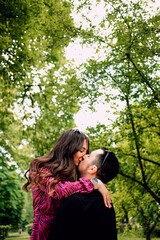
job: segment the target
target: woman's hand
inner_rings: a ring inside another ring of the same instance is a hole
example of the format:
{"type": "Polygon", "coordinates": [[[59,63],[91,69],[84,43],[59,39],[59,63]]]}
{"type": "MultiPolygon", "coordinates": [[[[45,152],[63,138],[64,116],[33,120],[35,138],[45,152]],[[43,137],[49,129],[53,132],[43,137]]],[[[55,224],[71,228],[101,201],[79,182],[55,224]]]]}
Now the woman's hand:
{"type": "Polygon", "coordinates": [[[110,208],[112,207],[111,203],[111,199],[108,189],[107,191],[107,186],[100,180],[96,178],[95,178],[91,179],[91,180],[94,185],[94,190],[98,190],[101,194],[103,196],[104,202],[106,207],[110,208]]]}

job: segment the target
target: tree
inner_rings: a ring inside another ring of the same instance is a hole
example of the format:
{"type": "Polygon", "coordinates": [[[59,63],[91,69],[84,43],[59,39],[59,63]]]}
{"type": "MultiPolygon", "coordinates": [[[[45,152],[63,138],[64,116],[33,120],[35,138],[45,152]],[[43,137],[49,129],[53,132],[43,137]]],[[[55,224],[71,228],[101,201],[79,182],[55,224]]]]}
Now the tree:
{"type": "Polygon", "coordinates": [[[150,239],[150,237],[156,226],[159,221],[160,216],[159,213],[158,205],[154,199],[148,194],[137,184],[133,184],[131,180],[130,181],[126,181],[123,177],[119,176],[115,184],[115,187],[117,190],[112,196],[113,201],[115,208],[117,218],[118,222],[125,222],[129,228],[129,229],[134,228],[138,228],[139,226],[138,225],[142,226],[146,239],[150,239]]]}
{"type": "MultiPolygon", "coordinates": [[[[98,85],[106,84],[106,79],[112,87],[119,88],[123,94],[122,95],[129,93],[133,99],[139,99],[140,96],[148,102],[159,102],[158,89],[158,67],[159,45],[159,14],[150,15],[148,11],[145,8],[147,3],[143,1],[135,3],[129,0],[127,4],[120,0],[114,1],[110,0],[105,2],[106,15],[97,28],[90,23],[90,27],[86,30],[82,29],[81,33],[84,43],[90,44],[97,41],[98,47],[96,48],[102,48],[106,54],[105,61],[98,61],[90,60],[87,66],[87,80],[91,82],[91,77],[96,83],[98,85]],[[103,31],[104,33],[100,35],[98,33],[103,31]],[[107,30],[110,31],[108,35],[107,30]],[[100,82],[100,76],[102,80],[100,82]]],[[[124,96],[122,96],[122,100],[124,100],[124,96]]]]}
{"type": "Polygon", "coordinates": [[[129,114],[128,109],[121,115],[122,119],[119,118],[118,124],[119,126],[119,132],[116,136],[116,142],[122,157],[123,155],[123,163],[124,165],[121,174],[127,178],[131,179],[139,184],[146,189],[147,192],[159,203],[158,182],[158,177],[157,172],[160,166],[160,164],[158,161],[158,157],[159,153],[157,148],[157,144],[159,140],[158,122],[157,109],[153,107],[149,109],[152,111],[148,113],[148,109],[144,108],[144,106],[140,104],[136,105],[132,105],[129,114]],[[127,174],[129,168],[125,169],[126,161],[128,157],[131,159],[134,164],[134,168],[132,165],[132,171],[127,174]],[[131,118],[130,114],[132,114],[132,118],[133,124],[130,119],[131,118]]]}
{"type": "Polygon", "coordinates": [[[75,35],[75,29],[71,13],[71,3],[67,1],[46,0],[22,1],[6,1],[0,0],[0,33],[1,37],[0,48],[0,111],[1,118],[0,121],[1,148],[0,148],[2,159],[1,167],[2,173],[2,181],[1,192],[5,195],[5,189],[3,184],[8,188],[11,204],[10,206],[1,204],[0,209],[2,209],[3,216],[6,215],[6,224],[11,222],[15,225],[15,219],[17,215],[17,225],[20,219],[21,209],[19,213],[15,212],[16,213],[11,219],[6,212],[16,211],[17,197],[19,193],[18,179],[15,184],[15,174],[10,173],[9,164],[16,169],[22,172],[28,168],[31,160],[37,156],[42,155],[51,149],[55,141],[64,130],[74,126],[73,116],[78,109],[78,99],[75,92],[78,88],[76,78],[74,71],[69,71],[63,66],[66,62],[64,55],[64,49],[75,35]],[[7,173],[10,175],[9,181],[3,180],[7,173]],[[14,183],[10,188],[6,185],[10,182],[14,183]],[[59,76],[58,70],[62,73],[60,78],[59,76]]]}
{"type": "MultiPolygon", "coordinates": [[[[125,222],[129,228],[136,226],[138,222],[143,228],[144,232],[146,235],[146,239],[150,239],[150,235],[154,230],[159,220],[159,206],[157,203],[147,191],[140,184],[136,182],[141,175],[138,167],[138,162],[137,158],[134,154],[135,148],[133,143],[130,138],[131,133],[132,133],[127,119],[124,120],[124,112],[122,112],[122,118],[120,123],[119,121],[119,132],[115,132],[113,128],[106,127],[105,125],[97,125],[96,128],[88,128],[87,133],[89,137],[91,142],[91,146],[92,150],[104,146],[108,148],[115,153],[120,163],[120,174],[114,180],[107,184],[110,191],[115,208],[116,212],[117,220],[119,227],[121,222],[125,222]],[[135,181],[131,178],[126,179],[121,175],[121,171],[125,171],[128,175],[132,175],[135,181]]],[[[141,144],[143,155],[143,160],[145,163],[145,172],[147,181],[153,188],[155,192],[158,192],[159,178],[159,164],[156,160],[159,155],[156,148],[156,144],[158,139],[159,138],[155,137],[156,129],[152,128],[152,136],[148,137],[148,132],[145,127],[146,125],[146,120],[141,122],[140,120],[135,122],[139,125],[139,129],[145,129],[141,141],[144,144],[141,144]],[[156,152],[152,151],[152,156],[154,160],[151,159],[150,152],[148,146],[151,146],[152,144],[155,151],[156,152]]],[[[148,116],[144,114],[145,119],[150,118],[147,119],[152,120],[149,112],[148,116]]]]}
{"type": "MultiPolygon", "coordinates": [[[[136,127],[136,122],[137,118],[133,112],[132,107],[133,103],[141,102],[145,112],[148,110],[153,110],[152,114],[154,114],[156,120],[158,113],[157,103],[159,100],[157,95],[158,91],[158,74],[157,76],[158,63],[157,56],[159,55],[158,40],[158,23],[159,15],[149,16],[140,3],[134,3],[129,1],[127,4],[122,1],[116,1],[113,6],[112,1],[106,1],[106,5],[108,2],[112,7],[111,11],[105,16],[103,27],[105,26],[105,22],[109,21],[112,31],[112,35],[105,37],[96,36],[93,25],[90,30],[81,33],[85,36],[90,33],[90,40],[86,39],[83,41],[97,41],[100,45],[103,41],[105,51],[108,51],[105,60],[101,61],[91,60],[85,65],[85,71],[81,78],[84,83],[87,92],[92,83],[92,87],[91,98],[95,96],[95,102],[97,98],[96,92],[103,87],[104,93],[104,99],[110,100],[113,96],[108,96],[106,90],[108,85],[119,90],[119,99],[126,102],[126,111],[123,112],[128,120],[131,127],[131,134],[129,139],[133,141],[136,148],[136,155],[138,159],[142,182],[143,187],[148,191],[157,202],[160,202],[159,197],[149,188],[145,178],[144,168],[140,151],[140,140],[141,134],[138,134],[136,127]],[[150,84],[144,81],[144,74],[150,84]],[[131,60],[129,56],[134,60],[134,65],[131,60]],[[139,71],[138,71],[136,66],[138,66],[139,71]],[[139,32],[141,36],[139,39],[139,32]],[[155,39],[157,40],[155,45],[155,39]],[[87,88],[87,83],[89,87],[87,88]]],[[[148,121],[146,128],[150,131],[150,125],[148,121]]],[[[140,117],[139,109],[136,109],[138,112],[140,117]]]]}
{"type": "Polygon", "coordinates": [[[30,192],[28,193],[24,193],[25,196],[24,201],[24,206],[22,216],[22,222],[23,228],[26,228],[26,225],[32,223],[33,221],[33,204],[32,193],[30,192]]]}
{"type": "Polygon", "coordinates": [[[17,229],[21,221],[21,217],[23,205],[23,192],[21,188],[21,181],[20,177],[16,173],[14,168],[4,165],[1,164],[0,173],[0,195],[1,193],[0,207],[1,211],[0,212],[0,225],[8,225],[10,224],[17,229]]]}
{"type": "MultiPolygon", "coordinates": [[[[129,114],[122,112],[121,114],[121,118],[119,118],[117,123],[119,126],[119,132],[115,134],[115,140],[117,147],[118,152],[116,153],[120,156],[121,166],[120,174],[128,178],[127,182],[123,181],[123,186],[126,185],[126,192],[131,196],[127,199],[131,199],[138,213],[134,212],[134,216],[138,216],[138,220],[145,230],[146,234],[146,239],[150,239],[150,235],[156,226],[159,218],[159,215],[157,199],[159,196],[159,179],[158,175],[160,164],[158,160],[159,153],[157,148],[157,144],[159,141],[158,124],[158,119],[153,112],[158,110],[153,108],[155,107],[150,108],[150,113],[143,105],[139,104],[137,106],[132,104],[132,113],[134,117],[135,129],[136,134],[138,142],[140,156],[143,170],[144,178],[144,182],[143,181],[141,175],[142,170],[139,166],[139,159],[137,153],[136,147],[135,140],[132,134],[133,129],[130,123],[129,114]],[[146,181],[146,185],[143,183],[146,181]]],[[[121,185],[121,179],[120,182],[121,185]]]]}
{"type": "MultiPolygon", "coordinates": [[[[84,87],[83,91],[84,95],[89,97],[91,105],[98,100],[99,95],[103,96],[104,102],[109,102],[118,99],[125,102],[126,107],[120,114],[113,126],[115,130],[109,138],[114,138],[112,146],[117,153],[121,163],[121,168],[120,173],[125,179],[127,183],[131,181],[133,185],[138,188],[138,194],[142,194],[145,198],[152,199],[155,205],[160,203],[159,192],[157,182],[159,181],[157,172],[159,168],[157,144],[159,140],[159,125],[158,121],[159,115],[158,105],[159,101],[158,63],[159,57],[159,16],[158,11],[152,11],[152,15],[148,10],[148,4],[144,1],[136,1],[138,2],[117,0],[117,1],[108,0],[103,2],[106,10],[106,14],[101,22],[98,26],[94,25],[88,16],[84,16],[89,23],[88,28],[84,29],[82,25],[79,31],[83,39],[83,43],[89,44],[97,43],[97,52],[101,49],[105,54],[102,60],[91,58],[87,64],[83,64],[81,70],[81,80],[84,87]],[[110,87],[119,91],[116,97],[107,91],[110,87]]],[[[91,10],[91,1],[87,1],[90,5],[81,5],[81,7],[88,7],[88,12],[91,10]]],[[[150,232],[145,238],[150,239],[150,232]]],[[[146,202],[146,210],[148,208],[146,202]]],[[[153,222],[155,220],[152,215],[153,222]]],[[[99,136],[98,133],[95,137],[99,136]]]]}
{"type": "MultiPolygon", "coordinates": [[[[40,1],[35,0],[31,2],[20,1],[0,1],[1,17],[1,35],[2,39],[0,49],[0,59],[1,65],[0,72],[1,86],[0,91],[1,105],[0,109],[1,113],[1,145],[3,148],[3,155],[10,154],[21,167],[28,157],[28,163],[34,155],[44,154],[51,148],[55,141],[64,130],[74,126],[73,116],[78,109],[78,98],[76,98],[77,84],[76,76],[73,70],[68,71],[66,67],[59,70],[66,62],[64,55],[64,49],[75,35],[75,29],[71,15],[71,4],[66,1],[56,1],[52,0],[40,1]],[[13,142],[8,133],[9,131],[18,137],[17,141],[13,142]],[[26,150],[29,145],[25,155],[22,147],[26,150]],[[25,159],[21,162],[18,160],[25,159]],[[15,149],[13,150],[12,143],[15,149]]],[[[26,168],[26,164],[22,167],[26,168]]]]}
{"type": "Polygon", "coordinates": [[[60,70],[59,75],[53,75],[53,69],[48,70],[47,75],[41,78],[41,82],[39,85],[39,92],[32,94],[32,89],[27,93],[31,93],[32,103],[30,103],[30,108],[36,106],[40,113],[32,117],[35,118],[35,123],[31,126],[26,127],[26,140],[30,138],[30,144],[36,151],[37,156],[46,154],[46,152],[50,151],[53,145],[58,138],[65,130],[70,128],[75,127],[74,120],[74,115],[79,109],[79,105],[80,93],[79,86],[80,82],[77,78],[75,70],[67,70],[65,66],[60,70]]]}

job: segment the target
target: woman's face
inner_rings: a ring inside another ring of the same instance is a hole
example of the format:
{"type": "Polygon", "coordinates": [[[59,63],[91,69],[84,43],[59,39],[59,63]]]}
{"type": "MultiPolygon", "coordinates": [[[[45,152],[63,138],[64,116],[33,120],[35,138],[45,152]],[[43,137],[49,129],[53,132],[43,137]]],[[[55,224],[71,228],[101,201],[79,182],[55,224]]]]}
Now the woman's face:
{"type": "Polygon", "coordinates": [[[73,155],[74,162],[77,167],[83,159],[83,158],[85,155],[88,149],[88,146],[86,138],[83,143],[83,145],[81,149],[73,155]]]}

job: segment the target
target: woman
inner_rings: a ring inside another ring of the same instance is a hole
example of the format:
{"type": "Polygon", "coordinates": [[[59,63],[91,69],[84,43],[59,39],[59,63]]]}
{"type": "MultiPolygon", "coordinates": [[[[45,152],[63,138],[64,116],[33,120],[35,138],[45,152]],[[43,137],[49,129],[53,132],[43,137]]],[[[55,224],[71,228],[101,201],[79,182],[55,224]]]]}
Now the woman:
{"type": "Polygon", "coordinates": [[[56,214],[58,208],[62,200],[72,194],[80,192],[86,193],[90,192],[97,188],[102,194],[106,203],[110,204],[111,201],[109,196],[108,191],[100,181],[94,185],[90,180],[85,178],[81,178],[76,182],[74,181],[76,174],[76,168],[83,159],[84,155],[89,152],[89,140],[87,136],[78,130],[70,129],[63,133],[59,139],[56,142],[53,148],[49,154],[36,158],[30,163],[29,175],[28,182],[22,187],[26,190],[28,190],[28,186],[31,184],[33,199],[34,218],[33,223],[31,238],[31,240],[46,240],[48,236],[50,229],[51,224],[53,221],[56,214]]]}

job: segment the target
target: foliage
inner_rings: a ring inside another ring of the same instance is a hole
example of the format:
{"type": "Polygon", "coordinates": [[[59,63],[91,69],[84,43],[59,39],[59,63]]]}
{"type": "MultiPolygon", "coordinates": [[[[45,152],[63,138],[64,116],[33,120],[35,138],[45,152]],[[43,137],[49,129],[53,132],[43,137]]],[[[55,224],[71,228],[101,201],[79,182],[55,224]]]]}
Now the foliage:
{"type": "MultiPolygon", "coordinates": [[[[129,124],[129,118],[125,117],[127,114],[123,112],[118,122],[119,124],[119,132],[115,136],[116,141],[117,145],[117,153],[120,157],[121,167],[120,174],[128,178],[127,182],[120,179],[124,189],[126,184],[125,197],[124,201],[121,195],[121,199],[118,205],[126,206],[126,194],[127,196],[127,201],[133,203],[133,207],[131,204],[128,204],[130,216],[135,217],[137,221],[142,225],[145,230],[146,236],[151,234],[155,227],[158,222],[160,216],[157,201],[159,194],[159,167],[160,165],[158,161],[159,153],[157,146],[159,141],[158,130],[158,119],[154,111],[158,111],[154,107],[150,108],[151,112],[149,112],[145,109],[143,105],[139,104],[138,106],[132,104],[132,113],[134,117],[135,129],[137,136],[137,140],[139,148],[139,153],[140,159],[137,155],[136,145],[134,138],[131,138],[132,134],[132,129],[129,124]],[[143,177],[141,176],[143,171],[143,177]],[[134,185],[133,180],[135,183],[134,185]]],[[[120,186],[120,188],[120,193],[122,190],[120,186]]],[[[119,200],[118,193],[117,195],[119,200]]]]}
{"type": "MultiPolygon", "coordinates": [[[[28,154],[23,155],[22,151],[16,156],[16,160],[22,157],[25,163],[26,158],[31,159],[31,153],[29,149],[34,148],[40,149],[43,145],[47,146],[44,150],[40,150],[40,155],[52,147],[45,141],[49,134],[53,144],[55,140],[64,129],[73,126],[73,113],[75,111],[77,100],[74,104],[72,98],[71,101],[65,91],[70,95],[70,89],[62,83],[64,75],[64,82],[73,82],[75,77],[73,72],[70,80],[64,72],[59,80],[55,73],[65,62],[63,48],[67,46],[74,33],[74,29],[73,20],[70,15],[71,11],[71,7],[70,2],[49,0],[45,1],[39,1],[35,0],[30,2],[22,1],[12,1],[8,2],[0,1],[1,17],[1,35],[2,39],[0,47],[0,60],[1,64],[0,73],[1,84],[0,89],[1,106],[0,110],[1,116],[0,127],[2,138],[1,143],[6,152],[12,155],[11,149],[7,149],[8,143],[12,146],[13,142],[8,133],[10,132],[17,135],[19,141],[26,140],[24,145],[26,146],[31,134],[34,143],[32,147],[27,150],[28,154]],[[58,126],[55,133],[52,128],[58,122],[63,125],[62,130],[58,126]],[[43,144],[39,146],[41,136],[43,144]],[[63,98],[63,90],[67,96],[63,98]],[[26,128],[26,124],[33,127],[26,128]],[[38,134],[39,141],[35,141],[38,134]],[[65,100],[67,101],[63,108],[63,104],[65,100]],[[21,116],[16,117],[15,113],[21,116]],[[40,74],[44,76],[39,78],[40,74]],[[48,132],[51,129],[52,133],[48,132]],[[56,99],[56,102],[52,99],[56,99]],[[43,136],[47,133],[47,136],[43,136]]],[[[15,146],[16,150],[20,143],[16,142],[15,146]]],[[[23,167],[26,168],[25,164],[23,167]]]]}
{"type": "MultiPolygon", "coordinates": [[[[39,91],[32,96],[34,97],[33,104],[33,109],[35,105],[40,113],[35,116],[35,121],[32,126],[27,126],[26,131],[26,138],[30,140],[30,144],[33,144],[33,147],[36,151],[36,155],[43,155],[52,148],[53,145],[57,138],[67,129],[71,128],[75,126],[73,117],[75,113],[79,110],[78,103],[79,98],[77,94],[79,95],[79,82],[76,78],[76,73],[72,70],[68,70],[64,67],[59,70],[59,75],[55,74],[53,69],[48,70],[47,75],[41,78],[41,83],[39,87],[39,91]]],[[[32,89],[28,93],[32,94],[32,89]]],[[[29,118],[34,118],[33,116],[29,116],[29,118]]],[[[32,107],[32,105],[29,106],[32,107]]]]}
{"type": "MultiPolygon", "coordinates": [[[[94,25],[89,17],[89,13],[92,9],[88,2],[80,7],[86,9],[87,15],[83,14],[83,17],[88,23],[87,27],[80,26],[81,37],[83,38],[83,43],[90,45],[97,42],[97,52],[104,50],[104,56],[100,59],[93,58],[81,66],[81,80],[84,87],[84,95],[88,97],[92,106],[101,94],[104,103],[118,100],[125,103],[125,108],[119,114],[119,116],[111,129],[99,126],[94,131],[90,128],[94,147],[96,146],[95,141],[98,139],[97,143],[103,142],[111,148],[117,155],[120,161],[120,173],[124,178],[119,181],[124,181],[123,188],[117,187],[120,191],[119,195],[116,193],[119,199],[123,199],[122,194],[127,194],[129,201],[126,208],[126,212],[131,214],[130,216],[135,216],[137,221],[145,228],[146,234],[146,239],[150,239],[150,235],[156,225],[159,216],[157,207],[160,202],[158,185],[159,181],[158,174],[160,164],[158,160],[159,154],[157,148],[159,141],[159,111],[158,107],[159,99],[159,71],[159,17],[158,10],[155,9],[149,12],[149,4],[145,1],[128,1],[118,0],[116,1],[109,0],[105,1],[98,1],[97,5],[103,2],[106,11],[100,24],[94,25]],[[118,94],[114,95],[108,90],[111,88],[117,90],[118,94]],[[131,201],[136,210],[133,213],[131,201]],[[101,136],[104,140],[99,140],[101,136]]],[[[123,206],[119,201],[119,209],[123,206]]],[[[117,114],[120,109],[117,108],[117,114]]]]}
{"type": "MultiPolygon", "coordinates": [[[[103,125],[99,125],[95,128],[88,128],[87,134],[89,135],[91,142],[91,148],[94,149],[104,146],[115,152],[120,162],[120,173],[121,175],[107,185],[112,192],[112,198],[114,203],[117,216],[118,225],[124,221],[132,228],[137,226],[138,222],[142,226],[146,235],[150,235],[154,230],[160,218],[158,205],[150,193],[151,192],[145,190],[141,177],[141,172],[136,154],[136,147],[134,143],[134,139],[131,138],[132,134],[132,129],[124,111],[122,111],[120,116],[114,124],[113,129],[110,128],[103,125]],[[118,131],[114,131],[114,127],[117,127],[118,123],[118,131]],[[127,179],[123,177],[124,171],[127,176],[127,179]]],[[[140,139],[141,145],[140,152],[143,163],[145,176],[147,184],[158,197],[159,173],[159,168],[157,144],[159,141],[156,125],[158,119],[153,114],[151,117],[151,113],[147,113],[142,106],[131,106],[134,113],[135,120],[136,126],[136,130],[140,135],[140,139]],[[148,121],[154,123],[153,125],[148,127],[148,121]],[[141,117],[137,113],[141,111],[141,117]]]]}
{"type": "Polygon", "coordinates": [[[11,224],[14,227],[18,227],[18,226],[21,221],[21,216],[23,205],[23,192],[21,189],[21,182],[19,177],[15,171],[14,167],[8,167],[4,165],[2,166],[1,164],[0,173],[0,193],[1,197],[0,204],[0,225],[7,225],[11,224]]]}
{"type": "Polygon", "coordinates": [[[32,229],[32,224],[28,224],[27,227],[27,231],[29,235],[31,235],[32,229]]]}
{"type": "MultiPolygon", "coordinates": [[[[70,16],[71,8],[70,4],[66,1],[53,1],[55,0],[39,1],[35,0],[30,2],[22,1],[14,1],[6,2],[2,1],[0,2],[1,10],[1,34],[2,38],[1,45],[1,58],[4,75],[3,78],[11,83],[15,83],[23,86],[23,82],[26,75],[33,70],[33,67],[40,69],[45,63],[52,63],[56,65],[59,64],[63,54],[63,49],[68,43],[74,32],[73,21],[70,16]]],[[[29,83],[26,78],[25,84],[29,83]]]]}
{"type": "MultiPolygon", "coordinates": [[[[5,219],[6,223],[19,224],[21,218],[22,208],[22,198],[18,174],[14,171],[17,170],[21,173],[28,168],[31,160],[37,156],[46,154],[52,147],[55,141],[64,130],[75,126],[73,118],[74,114],[79,110],[77,93],[79,90],[79,82],[76,77],[75,70],[70,70],[63,65],[67,63],[64,56],[64,49],[75,35],[75,29],[71,13],[71,3],[67,1],[46,0],[22,1],[6,1],[0,0],[0,33],[1,37],[0,48],[0,121],[0,144],[1,142],[0,154],[2,158],[1,171],[1,177],[3,180],[1,184],[2,201],[0,206],[1,214],[5,219]],[[17,209],[18,204],[21,206],[17,209]],[[4,197],[8,194],[8,197],[4,197]]],[[[32,209],[29,208],[28,213],[23,210],[22,222],[31,222],[33,215],[32,209]]]]}
{"type": "MultiPolygon", "coordinates": [[[[80,109],[80,104],[89,99],[92,109],[99,98],[103,99],[103,104],[110,102],[119,115],[113,126],[109,127],[102,125],[87,130],[91,140],[92,149],[102,146],[106,146],[116,153],[120,161],[120,176],[108,185],[112,190],[119,221],[126,219],[134,218],[146,231],[148,239],[156,224],[158,217],[157,208],[159,200],[158,182],[159,184],[158,171],[159,166],[157,145],[159,141],[159,112],[158,108],[159,96],[159,39],[159,12],[151,6],[152,11],[148,11],[149,3],[145,1],[131,1],[115,0],[95,1],[97,5],[103,3],[105,13],[101,21],[97,25],[92,23],[90,12],[94,1],[78,1],[77,13],[84,10],[83,15],[86,24],[81,23],[76,29],[71,14],[71,4],[75,5],[74,1],[58,1],[54,0],[38,1],[0,1],[0,33],[1,37],[0,48],[0,136],[2,164],[0,171],[2,181],[0,191],[4,197],[8,190],[10,198],[5,197],[6,204],[0,203],[1,212],[6,216],[6,224],[10,223],[12,217],[13,224],[20,222],[21,207],[17,213],[17,204],[22,205],[22,199],[17,197],[21,194],[20,181],[15,172],[16,167],[22,171],[28,167],[30,160],[49,151],[60,134],[65,130],[74,126],[74,114],[80,109]],[[75,36],[80,36],[83,44],[90,46],[97,44],[97,54],[103,51],[104,56],[100,58],[92,58],[86,64],[82,64],[78,70],[79,78],[75,69],[69,65],[65,65],[64,49],[75,36]],[[120,113],[116,103],[117,99],[125,104],[125,108],[120,113]],[[13,215],[9,214],[13,208],[13,215]],[[12,166],[15,160],[15,167],[12,166]]],[[[30,208],[28,212],[23,212],[23,221],[32,221],[28,214],[33,211],[30,208]]]]}
{"type": "Polygon", "coordinates": [[[0,225],[0,238],[1,240],[5,239],[8,235],[8,233],[10,226],[8,225],[0,225]]]}
{"type": "Polygon", "coordinates": [[[32,194],[33,193],[29,192],[30,193],[24,192],[24,204],[22,216],[22,224],[24,225],[24,229],[26,229],[26,225],[27,225],[33,222],[33,203],[32,194]]]}

